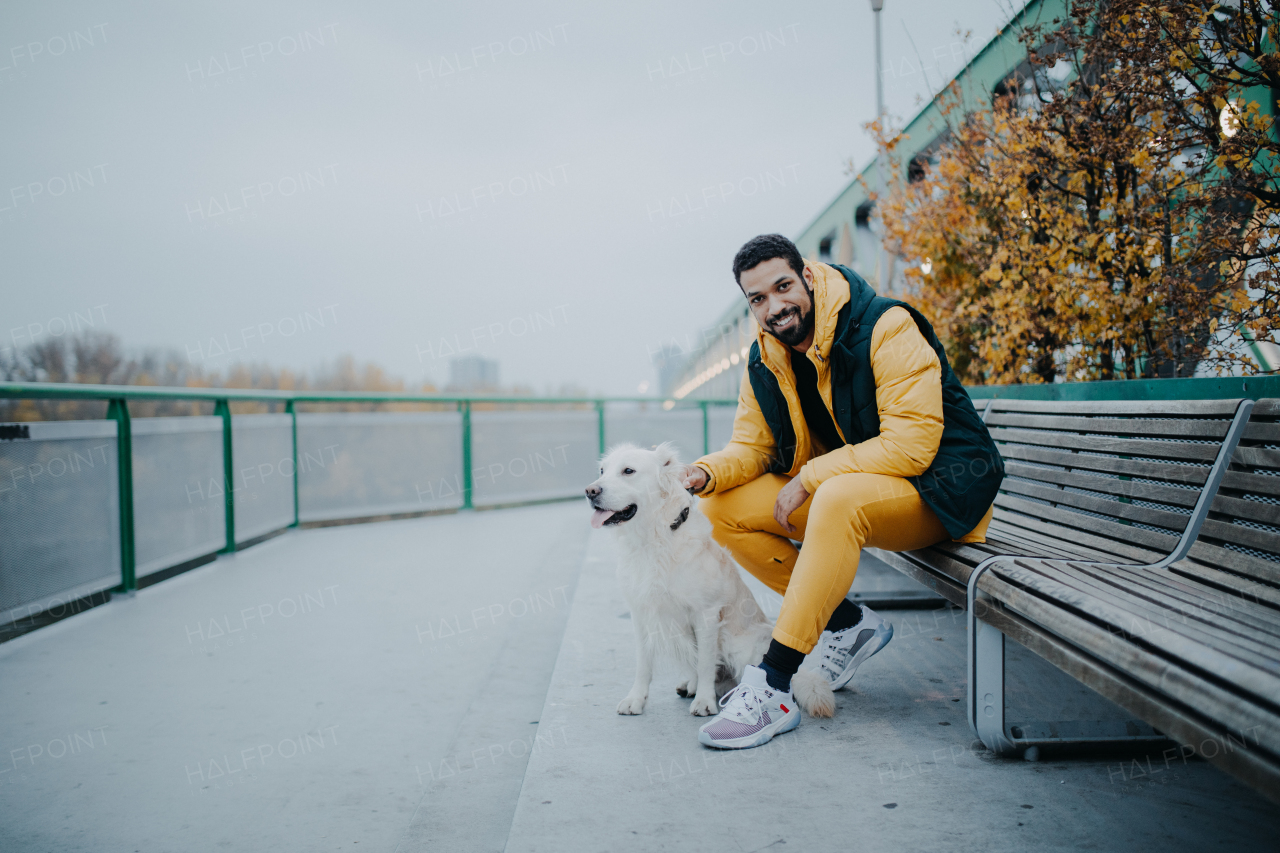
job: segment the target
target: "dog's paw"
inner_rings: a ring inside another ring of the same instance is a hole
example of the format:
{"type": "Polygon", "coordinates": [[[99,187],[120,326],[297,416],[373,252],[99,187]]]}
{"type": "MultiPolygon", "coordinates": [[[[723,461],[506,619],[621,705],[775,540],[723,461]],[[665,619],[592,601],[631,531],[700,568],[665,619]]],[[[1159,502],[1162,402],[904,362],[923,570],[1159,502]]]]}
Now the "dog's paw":
{"type": "Polygon", "coordinates": [[[683,698],[688,698],[695,695],[697,688],[697,678],[682,682],[676,686],[676,693],[683,698]]]}
{"type": "Polygon", "coordinates": [[[643,713],[647,697],[628,694],[619,704],[616,712],[620,715],[639,715],[643,713]]]}
{"type": "Polygon", "coordinates": [[[712,716],[718,713],[718,703],[714,695],[709,696],[695,696],[690,708],[690,714],[697,716],[712,716]]]}

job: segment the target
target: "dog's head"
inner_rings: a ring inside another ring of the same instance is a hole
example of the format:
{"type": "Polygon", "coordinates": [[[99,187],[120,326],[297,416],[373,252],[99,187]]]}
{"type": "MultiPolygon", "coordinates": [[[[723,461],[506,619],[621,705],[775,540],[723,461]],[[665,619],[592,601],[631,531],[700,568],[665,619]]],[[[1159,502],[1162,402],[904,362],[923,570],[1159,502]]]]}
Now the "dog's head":
{"type": "Polygon", "coordinates": [[[638,518],[642,521],[655,521],[660,517],[666,519],[667,505],[682,492],[682,475],[684,467],[679,461],[675,447],[668,442],[648,450],[627,444],[614,448],[600,461],[601,476],[584,490],[594,512],[590,523],[596,528],[621,525],[638,518]]]}

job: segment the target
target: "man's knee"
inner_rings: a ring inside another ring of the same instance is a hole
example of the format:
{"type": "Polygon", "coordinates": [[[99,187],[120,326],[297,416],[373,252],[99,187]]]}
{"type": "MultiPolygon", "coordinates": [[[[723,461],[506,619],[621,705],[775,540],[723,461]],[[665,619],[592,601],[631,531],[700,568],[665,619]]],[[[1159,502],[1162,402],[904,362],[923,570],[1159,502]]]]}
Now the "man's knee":
{"type": "Polygon", "coordinates": [[[710,496],[700,498],[699,506],[702,512],[716,529],[722,529],[733,523],[727,506],[728,502],[723,495],[714,494],[710,496]]]}

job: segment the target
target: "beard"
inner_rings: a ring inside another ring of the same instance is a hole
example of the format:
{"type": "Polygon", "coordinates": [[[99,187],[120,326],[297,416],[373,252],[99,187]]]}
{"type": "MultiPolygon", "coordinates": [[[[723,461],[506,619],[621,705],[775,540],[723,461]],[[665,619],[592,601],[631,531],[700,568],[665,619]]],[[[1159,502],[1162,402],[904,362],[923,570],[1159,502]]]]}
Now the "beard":
{"type": "Polygon", "coordinates": [[[810,306],[806,313],[801,314],[799,308],[793,306],[768,319],[765,327],[766,331],[788,347],[793,347],[804,342],[814,327],[814,302],[812,290],[806,289],[810,298],[810,306]],[[773,326],[774,321],[784,320],[793,314],[800,314],[799,322],[781,332],[774,331],[773,326]]]}

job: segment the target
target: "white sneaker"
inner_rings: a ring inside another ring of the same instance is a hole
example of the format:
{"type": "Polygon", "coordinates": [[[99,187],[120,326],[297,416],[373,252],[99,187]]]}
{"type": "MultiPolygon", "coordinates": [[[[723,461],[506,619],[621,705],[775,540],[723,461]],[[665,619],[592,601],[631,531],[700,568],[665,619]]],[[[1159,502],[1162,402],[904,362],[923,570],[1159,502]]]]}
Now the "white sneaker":
{"type": "Polygon", "coordinates": [[[812,653],[812,659],[817,661],[817,671],[830,682],[832,690],[840,690],[850,682],[860,665],[884,647],[893,637],[893,627],[867,607],[862,605],[862,617],[856,625],[835,633],[824,631],[812,653]]]}
{"type": "Polygon", "coordinates": [[[699,729],[699,741],[706,746],[723,749],[739,749],[752,748],[766,743],[776,735],[795,729],[800,724],[800,712],[789,692],[779,692],[768,686],[764,669],[747,665],[740,684],[720,700],[721,712],[699,729]]]}

